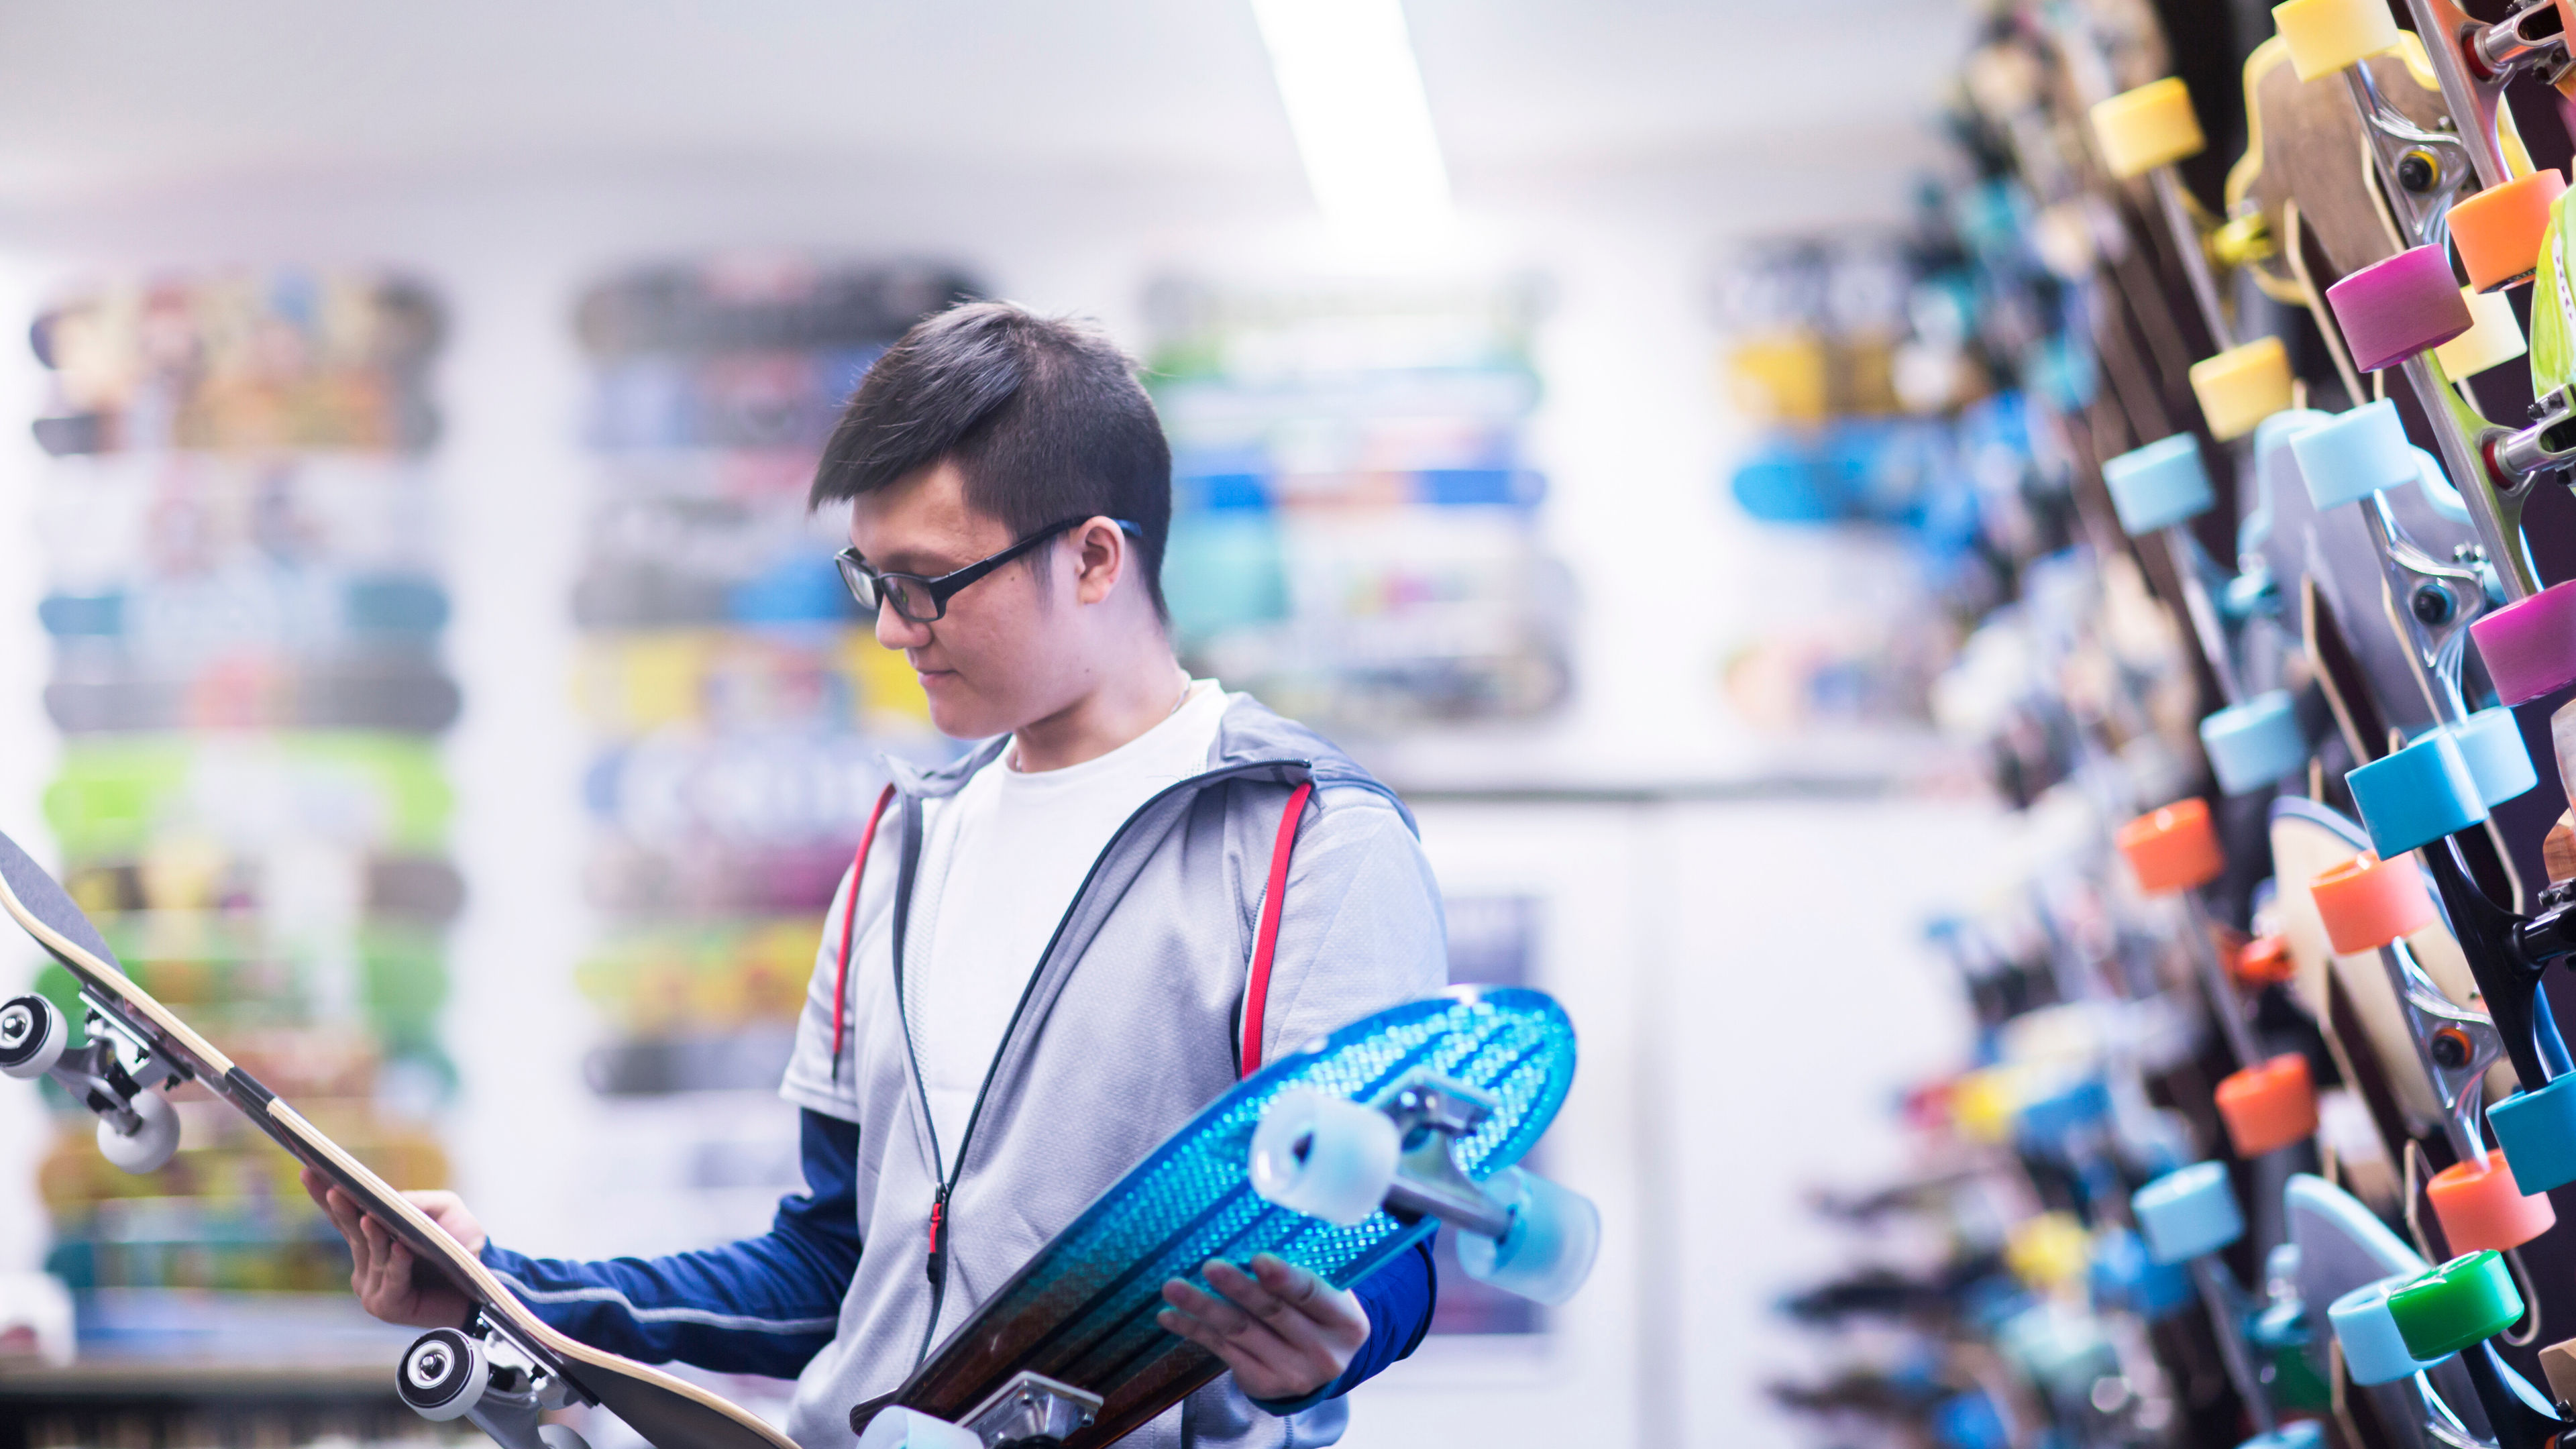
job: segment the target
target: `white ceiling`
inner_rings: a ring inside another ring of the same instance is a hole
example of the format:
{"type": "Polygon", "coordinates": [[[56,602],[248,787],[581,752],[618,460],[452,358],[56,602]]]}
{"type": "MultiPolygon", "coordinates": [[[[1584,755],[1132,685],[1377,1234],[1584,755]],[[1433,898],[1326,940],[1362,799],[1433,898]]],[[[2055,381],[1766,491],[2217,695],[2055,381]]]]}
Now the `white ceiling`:
{"type": "MultiPolygon", "coordinates": [[[[0,0],[0,205],[147,190],[164,183],[263,173],[385,176],[410,169],[829,156],[896,158],[939,166],[1294,175],[1295,153],[1248,6],[1235,0],[457,0],[403,5],[367,0],[0,0]]],[[[1826,28],[1807,7],[1724,0],[1406,0],[1432,110],[1464,198],[1483,180],[1522,169],[1679,167],[1722,175],[1731,161],[1777,166],[1785,145],[1825,166],[1922,126],[1966,42],[1966,0],[1844,0],[1826,28]]]]}

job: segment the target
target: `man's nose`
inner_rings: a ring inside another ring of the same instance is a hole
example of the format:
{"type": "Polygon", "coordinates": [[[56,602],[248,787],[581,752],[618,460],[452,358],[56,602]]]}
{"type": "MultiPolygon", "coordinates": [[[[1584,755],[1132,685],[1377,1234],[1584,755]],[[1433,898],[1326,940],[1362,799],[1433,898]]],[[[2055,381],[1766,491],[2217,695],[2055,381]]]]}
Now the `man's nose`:
{"type": "Polygon", "coordinates": [[[931,636],[929,626],[908,620],[887,601],[877,609],[874,629],[876,640],[886,648],[897,650],[920,647],[928,642],[931,636]]]}

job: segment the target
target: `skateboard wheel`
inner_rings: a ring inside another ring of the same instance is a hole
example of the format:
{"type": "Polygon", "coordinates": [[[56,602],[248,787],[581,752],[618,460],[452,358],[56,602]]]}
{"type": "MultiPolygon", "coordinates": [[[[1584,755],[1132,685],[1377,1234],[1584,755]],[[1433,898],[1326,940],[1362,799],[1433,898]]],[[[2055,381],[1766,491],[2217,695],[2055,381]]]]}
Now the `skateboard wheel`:
{"type": "Polygon", "coordinates": [[[2197,437],[2185,432],[2105,460],[2100,469],[2124,532],[2140,537],[2186,520],[2210,509],[2215,498],[2200,456],[2197,437]]]}
{"type": "Polygon", "coordinates": [[[2174,1265],[2154,1261],[2135,1232],[2120,1228],[2108,1228],[2097,1238],[2088,1280],[2096,1297],[2109,1304],[2125,1307],[2149,1321],[2162,1320],[2188,1308],[2195,1299],[2195,1289],[2187,1272],[2174,1265]]]}
{"type": "Polygon", "coordinates": [[[2469,630],[2503,705],[2517,705],[2551,692],[2576,679],[2576,579],[2549,586],[2534,595],[2501,608],[2472,623],[2469,630]]]}
{"type": "Polygon", "coordinates": [[[2487,1249],[2507,1251],[2535,1239],[2555,1224],[2554,1208],[2545,1193],[2524,1194],[2500,1155],[2490,1155],[2485,1162],[2459,1162],[2433,1176],[2426,1189],[2445,1238],[2456,1253],[2487,1249]]]}
{"type": "Polygon", "coordinates": [[[2409,1354],[2420,1360],[2439,1360],[2510,1329],[2523,1316],[2524,1302],[2499,1252],[2489,1249],[2467,1253],[2394,1288],[2389,1295],[2389,1310],[2409,1354]]]}
{"type": "Polygon", "coordinates": [[[2221,792],[2231,796],[2255,792],[2301,768],[2309,757],[2307,742],[2298,724],[2292,700],[2285,690],[2273,690],[2212,713],[2198,726],[2203,749],[2221,792]]]}
{"type": "Polygon", "coordinates": [[[1366,1105],[1312,1091],[1283,1091],[1264,1111],[1250,1150],[1250,1177],[1256,1193],[1272,1203],[1346,1226],[1357,1225],[1379,1209],[1394,1178],[1401,1149],[1400,1135],[1392,1119],[1366,1105]]]}
{"type": "Polygon", "coordinates": [[[2283,343],[2276,337],[2263,337],[2193,364],[2189,370],[2190,383],[2214,438],[2226,442],[2252,433],[2263,419],[2291,408],[2293,401],[2293,380],[2283,343]]]}
{"type": "Polygon", "coordinates": [[[2390,862],[2366,851],[2317,875],[2308,891],[2336,954],[2371,952],[2436,920],[2436,912],[2417,865],[2409,858],[2390,862]]]}
{"type": "Polygon", "coordinates": [[[406,1405],[425,1418],[436,1422],[457,1419],[480,1403],[489,1381],[488,1366],[480,1342],[456,1328],[433,1329],[412,1343],[397,1365],[396,1384],[398,1395],[406,1405]]]}
{"type": "Polygon", "coordinates": [[[103,1117],[97,1125],[97,1138],[100,1151],[112,1165],[130,1173],[149,1174],[165,1166],[179,1145],[180,1123],[174,1108],[163,1094],[147,1089],[138,1091],[127,1105],[139,1119],[138,1127],[131,1135],[120,1131],[112,1120],[103,1117]]]}
{"type": "Polygon", "coordinates": [[[2467,332],[2472,321],[2454,278],[2446,250],[2438,245],[2413,248],[2351,274],[2329,288],[2327,298],[2359,370],[2382,370],[2467,332]]]}
{"type": "Polygon", "coordinates": [[[2023,1221],[2009,1232],[2003,1260],[2021,1282],[2036,1292],[2050,1292],[2082,1282],[2091,1258],[2091,1234],[2071,1212],[2049,1210],[2023,1221]]]}
{"type": "Polygon", "coordinates": [[[2179,1264],[2226,1247],[2244,1235],[2244,1221],[2224,1162],[2202,1161],[2170,1172],[2138,1189],[2132,1196],[2133,1215],[2151,1256],[2160,1263],[2179,1264]]]}
{"type": "Polygon", "coordinates": [[[2514,1179],[2524,1193],[2541,1193],[2576,1181],[2576,1077],[2560,1077],[2535,1090],[2518,1091],[2489,1107],[2487,1119],[2514,1179]]]}
{"type": "Polygon", "coordinates": [[[1512,1168],[1497,1174],[1485,1184],[1489,1194],[1510,1205],[1512,1223],[1500,1241],[1469,1231],[1456,1231],[1452,1240],[1461,1268],[1471,1277],[1545,1306],[1559,1305],[1571,1298],[1587,1279],[1597,1255],[1600,1231],[1598,1208],[1587,1198],[1539,1176],[1512,1168]]]}
{"type": "Polygon", "coordinates": [[[2400,44],[2400,34],[2386,6],[2370,0],[2288,0],[2272,9],[2277,30],[2288,51],[2297,77],[2304,82],[2332,74],[2400,44]]]}
{"type": "Polygon", "coordinates": [[[2112,1108],[2106,1087],[2097,1079],[2088,1079],[2024,1105],[2017,1114],[2016,1135],[2024,1142],[2047,1149],[2059,1149],[2085,1129],[2108,1122],[2112,1108]]]}
{"type": "Polygon", "coordinates": [[[2224,868],[2224,857],[2204,801],[2192,797],[2143,815],[2120,826],[2113,839],[2146,895],[2159,896],[2191,889],[2215,879],[2224,868]]]}
{"type": "Polygon", "coordinates": [[[21,1079],[42,1077],[58,1061],[67,1041],[68,1029],[64,1014],[43,997],[29,994],[0,1003],[0,1075],[21,1079]]]}
{"type": "Polygon", "coordinates": [[[2346,780],[2376,852],[2386,860],[2429,844],[2484,820],[2486,812],[2459,747],[2446,731],[2434,730],[2387,756],[2349,771],[2346,780]]]}
{"type": "Polygon", "coordinates": [[[2200,153],[2207,144],[2187,90],[2180,78],[2166,77],[2096,103],[2090,110],[2091,127],[2106,166],[2114,176],[2125,181],[2200,153]]]}
{"type": "Polygon", "coordinates": [[[2472,376],[2528,354],[2528,343],[2509,299],[2499,293],[2464,289],[2463,300],[2473,321],[2469,331],[2433,350],[2446,373],[2454,379],[2472,376]]]}
{"type": "Polygon", "coordinates": [[[2553,168],[2543,168],[2481,191],[2454,205],[2447,214],[2451,238],[2472,289],[2482,293],[2498,290],[2529,278],[2536,268],[2555,203],[2567,190],[2564,178],[2553,168]]]}
{"type": "Polygon", "coordinates": [[[855,1449],[986,1449],[980,1436],[964,1427],[909,1408],[891,1406],[877,1412],[858,1439],[855,1449]]]}
{"type": "Polygon", "coordinates": [[[2250,938],[2236,955],[2233,971],[2236,980],[2252,987],[2285,985],[2296,978],[2297,964],[2285,937],[2277,934],[2268,934],[2250,938]]]}
{"type": "Polygon", "coordinates": [[[2254,1158],[2314,1135],[2318,1121],[2317,1097],[2308,1060],[2294,1051],[2242,1069],[2222,1079],[2214,1090],[2215,1103],[2238,1157],[2254,1158]]]}
{"type": "Polygon", "coordinates": [[[2313,504],[2320,512],[2366,499],[2375,492],[2396,489],[2418,481],[2421,464],[2404,431],[2395,403],[2383,398],[2354,408],[2295,435],[2288,443],[2313,504]]]}
{"type": "Polygon", "coordinates": [[[2539,779],[2515,717],[2508,708],[2495,707],[2475,712],[2458,725],[2448,728],[2467,766],[2481,802],[2490,808],[2534,789],[2539,779]]]}
{"type": "Polygon", "coordinates": [[[2402,1274],[2354,1288],[2335,1299],[2328,1309],[2329,1322],[2341,1348],[2347,1372],[2354,1382],[2366,1385],[2395,1383],[2432,1367],[2440,1360],[2419,1359],[2409,1352],[2388,1305],[2392,1291],[2412,1281],[2414,1276],[2402,1274]]]}

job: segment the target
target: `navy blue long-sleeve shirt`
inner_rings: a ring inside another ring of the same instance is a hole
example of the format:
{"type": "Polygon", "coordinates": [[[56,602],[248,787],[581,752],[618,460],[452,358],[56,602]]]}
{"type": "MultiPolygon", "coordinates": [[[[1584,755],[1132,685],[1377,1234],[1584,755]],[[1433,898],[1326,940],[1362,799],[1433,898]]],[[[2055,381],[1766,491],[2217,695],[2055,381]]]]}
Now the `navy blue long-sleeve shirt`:
{"type": "MultiPolygon", "coordinates": [[[[782,1199],[768,1234],[717,1248],[662,1257],[582,1261],[531,1258],[487,1242],[481,1258],[543,1321],[579,1341],[646,1363],[680,1361],[715,1371],[792,1378],[831,1340],[861,1252],[856,1206],[857,1124],[807,1109],[801,1113],[801,1156],[807,1191],[782,1199]]],[[[1346,1392],[1414,1350],[1428,1330],[1437,1292],[1427,1239],[1352,1287],[1370,1322],[1370,1335],[1340,1378],[1302,1401],[1261,1404],[1272,1413],[1296,1412],[1346,1392]]]]}

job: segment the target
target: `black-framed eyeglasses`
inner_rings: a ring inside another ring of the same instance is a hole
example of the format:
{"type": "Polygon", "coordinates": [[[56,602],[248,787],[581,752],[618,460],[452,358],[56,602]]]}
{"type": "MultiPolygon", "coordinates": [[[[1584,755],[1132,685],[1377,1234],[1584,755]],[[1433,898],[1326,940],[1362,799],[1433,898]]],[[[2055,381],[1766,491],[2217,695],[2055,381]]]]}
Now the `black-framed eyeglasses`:
{"type": "MultiPolygon", "coordinates": [[[[865,562],[854,547],[839,551],[834,560],[850,592],[862,608],[871,612],[889,602],[900,617],[915,623],[931,623],[943,618],[950,597],[1016,558],[1097,516],[1089,514],[1055,523],[1027,535],[999,552],[937,577],[880,570],[865,562]]],[[[1113,518],[1114,525],[1131,536],[1142,538],[1141,526],[1131,521],[1113,518]]]]}

